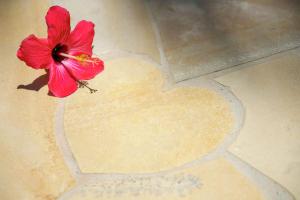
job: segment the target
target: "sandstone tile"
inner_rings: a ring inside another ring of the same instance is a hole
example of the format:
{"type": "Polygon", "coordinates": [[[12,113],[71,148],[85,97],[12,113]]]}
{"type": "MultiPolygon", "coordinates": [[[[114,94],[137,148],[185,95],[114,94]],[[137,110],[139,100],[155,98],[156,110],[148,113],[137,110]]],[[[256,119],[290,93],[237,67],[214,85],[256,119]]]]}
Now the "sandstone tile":
{"type": "Polygon", "coordinates": [[[185,1],[173,0],[160,1],[158,0],[149,0],[149,4],[158,27],[160,34],[165,56],[176,81],[178,81],[205,74],[217,71],[266,56],[270,55],[276,52],[295,47],[300,45],[300,29],[299,22],[300,16],[299,11],[300,5],[298,1],[294,0],[288,0],[284,1],[276,0],[246,0],[238,1],[232,0],[228,1],[208,0],[189,0],[185,1]]]}
{"type": "Polygon", "coordinates": [[[229,150],[238,156],[281,184],[289,190],[299,199],[300,195],[299,183],[300,177],[300,160],[299,156],[300,152],[300,86],[300,49],[297,50],[291,51],[279,56],[275,56],[262,63],[222,76],[216,79],[223,84],[229,86],[236,95],[242,102],[246,110],[246,118],[245,123],[237,140],[229,150]]]}
{"type": "Polygon", "coordinates": [[[84,19],[93,21],[95,24],[95,30],[96,32],[94,40],[94,53],[99,54],[117,51],[125,51],[130,53],[143,54],[147,55],[156,62],[160,62],[160,57],[158,49],[156,45],[156,40],[154,32],[145,7],[143,1],[135,0],[101,0],[97,1],[93,0],[88,0],[83,3],[79,0],[72,1],[64,0],[51,0],[52,4],[60,5],[66,7],[72,14],[73,26],[80,20],[84,19]]]}
{"type": "Polygon", "coordinates": [[[45,72],[39,71],[35,71],[29,68],[22,62],[17,59],[16,52],[21,41],[31,33],[36,33],[40,36],[45,36],[46,30],[44,16],[48,8],[48,1],[38,2],[29,0],[27,1],[18,0],[16,1],[0,1],[0,35],[1,39],[0,58],[0,63],[1,71],[0,78],[1,82],[0,105],[0,195],[0,200],[18,200],[22,199],[31,200],[53,200],[73,184],[73,180],[69,173],[57,148],[54,136],[54,124],[55,102],[52,97],[47,96],[47,87],[38,92],[25,90],[17,90],[17,86],[21,84],[28,84],[45,72]]]}
{"type": "Polygon", "coordinates": [[[114,172],[125,173],[153,172],[172,168],[201,157],[211,151],[222,142],[225,136],[230,133],[233,127],[233,117],[229,105],[223,97],[211,90],[202,88],[190,87],[178,87],[166,91],[162,91],[163,79],[161,73],[154,65],[135,58],[119,58],[106,63],[106,72],[90,82],[91,86],[96,88],[100,91],[92,95],[84,90],[79,91],[67,100],[65,111],[65,131],[72,150],[83,172],[104,173],[114,172]]]}

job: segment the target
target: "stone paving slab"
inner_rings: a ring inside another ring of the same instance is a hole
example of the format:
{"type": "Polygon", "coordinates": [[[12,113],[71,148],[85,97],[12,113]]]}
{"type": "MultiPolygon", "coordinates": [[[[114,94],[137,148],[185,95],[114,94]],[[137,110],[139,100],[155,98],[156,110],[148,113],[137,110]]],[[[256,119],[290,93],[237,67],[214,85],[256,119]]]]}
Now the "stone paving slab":
{"type": "Polygon", "coordinates": [[[106,173],[110,172],[125,173],[137,173],[154,172],[169,169],[199,158],[216,148],[232,130],[234,121],[229,105],[223,97],[211,90],[189,86],[175,88],[162,92],[164,80],[161,73],[153,64],[134,58],[117,58],[106,63],[106,69],[101,76],[89,83],[100,91],[92,95],[83,89],[67,99],[64,117],[66,135],[70,143],[71,148],[82,171],[88,173],[106,173]]]}
{"type": "Polygon", "coordinates": [[[201,75],[221,70],[235,66],[239,64],[255,60],[293,47],[300,46],[300,3],[296,0],[243,0],[239,1],[233,0],[226,1],[212,0],[188,0],[184,1],[176,0],[147,0],[160,36],[161,45],[167,62],[173,74],[176,81],[180,81],[201,75]]]}
{"type": "Polygon", "coordinates": [[[295,195],[296,199],[300,199],[300,190],[299,186],[300,174],[300,102],[300,50],[296,49],[270,58],[266,60],[246,68],[242,68],[238,71],[227,74],[215,79],[230,88],[242,102],[246,110],[246,116],[244,125],[236,142],[231,146],[230,151],[236,155],[261,171],[288,189],[295,195]]]}

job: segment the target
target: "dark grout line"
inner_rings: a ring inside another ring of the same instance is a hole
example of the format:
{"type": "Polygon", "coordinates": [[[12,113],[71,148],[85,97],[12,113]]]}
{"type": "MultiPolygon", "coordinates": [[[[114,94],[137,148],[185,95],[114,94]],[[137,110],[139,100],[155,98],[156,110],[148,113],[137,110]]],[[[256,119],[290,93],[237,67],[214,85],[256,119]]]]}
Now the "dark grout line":
{"type": "MultiPolygon", "coordinates": [[[[216,78],[214,77],[207,77],[207,76],[215,74],[224,71],[222,72],[226,72],[223,74],[221,74],[215,77],[223,76],[228,70],[227,74],[228,73],[232,72],[230,69],[234,71],[235,71],[234,68],[237,70],[236,68],[243,65],[251,63],[255,63],[255,62],[263,60],[271,57],[274,56],[281,54],[287,53],[287,52],[295,50],[299,48],[300,50],[300,45],[298,46],[287,49],[275,52],[265,56],[263,56],[259,58],[252,60],[251,60],[237,64],[231,66],[227,68],[218,70],[211,72],[198,75],[192,76],[188,78],[183,79],[178,81],[175,81],[175,83],[178,83],[202,77],[207,78],[216,78]]],[[[245,65],[244,67],[246,67],[245,65]]]]}

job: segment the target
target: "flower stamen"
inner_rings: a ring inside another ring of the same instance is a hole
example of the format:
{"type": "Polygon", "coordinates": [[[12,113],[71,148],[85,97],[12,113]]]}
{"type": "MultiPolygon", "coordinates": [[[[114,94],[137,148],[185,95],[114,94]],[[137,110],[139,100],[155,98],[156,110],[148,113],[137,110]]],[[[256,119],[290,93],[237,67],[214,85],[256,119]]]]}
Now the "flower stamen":
{"type": "Polygon", "coordinates": [[[83,66],[87,64],[88,63],[92,63],[93,67],[96,63],[96,65],[100,63],[101,61],[100,59],[96,57],[92,57],[86,54],[81,54],[77,56],[70,55],[65,53],[59,53],[59,55],[64,57],[76,60],[82,64],[83,66]]]}

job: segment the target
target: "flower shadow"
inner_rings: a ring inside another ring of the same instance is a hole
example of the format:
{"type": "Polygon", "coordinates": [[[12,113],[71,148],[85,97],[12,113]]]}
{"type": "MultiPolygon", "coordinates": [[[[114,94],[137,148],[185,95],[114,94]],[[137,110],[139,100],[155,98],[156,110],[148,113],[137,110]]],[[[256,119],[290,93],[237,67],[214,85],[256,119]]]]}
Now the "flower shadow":
{"type": "MultiPolygon", "coordinates": [[[[34,80],[33,79],[32,83],[24,85],[25,84],[21,84],[17,86],[17,89],[22,89],[27,90],[38,91],[48,83],[49,75],[47,72],[46,74],[44,74],[38,77],[34,80]]],[[[49,96],[53,96],[51,92],[48,93],[49,96]]]]}

